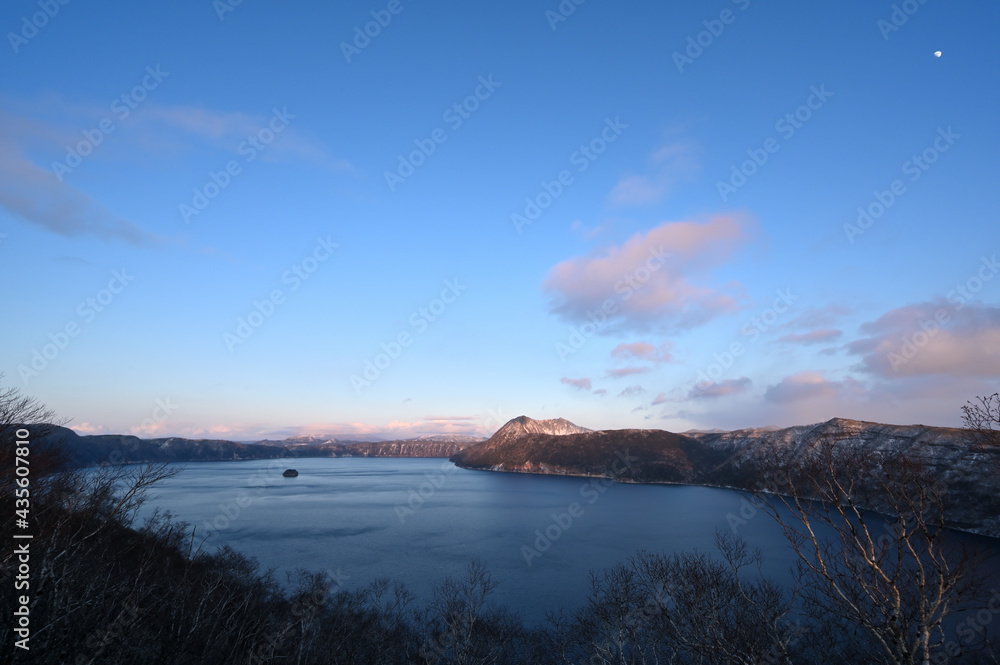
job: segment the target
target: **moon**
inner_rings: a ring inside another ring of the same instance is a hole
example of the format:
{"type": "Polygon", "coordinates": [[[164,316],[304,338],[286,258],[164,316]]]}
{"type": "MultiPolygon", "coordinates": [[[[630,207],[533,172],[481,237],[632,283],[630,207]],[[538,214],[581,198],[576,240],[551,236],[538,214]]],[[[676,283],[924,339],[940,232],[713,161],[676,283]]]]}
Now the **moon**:
{"type": "Polygon", "coordinates": [[[942,56],[942,52],[940,51],[935,51],[934,56],[938,58],[939,58],[942,56]]]}

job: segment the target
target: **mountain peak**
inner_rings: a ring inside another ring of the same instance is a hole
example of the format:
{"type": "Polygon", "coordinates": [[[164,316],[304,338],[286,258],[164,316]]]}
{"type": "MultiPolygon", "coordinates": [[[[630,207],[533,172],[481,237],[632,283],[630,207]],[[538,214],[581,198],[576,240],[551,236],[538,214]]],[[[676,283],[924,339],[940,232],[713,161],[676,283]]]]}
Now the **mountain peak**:
{"type": "Polygon", "coordinates": [[[559,418],[543,420],[536,420],[524,415],[521,415],[509,421],[495,433],[494,437],[506,438],[510,436],[518,437],[527,434],[563,435],[590,432],[591,430],[578,426],[563,418],[559,418]]]}

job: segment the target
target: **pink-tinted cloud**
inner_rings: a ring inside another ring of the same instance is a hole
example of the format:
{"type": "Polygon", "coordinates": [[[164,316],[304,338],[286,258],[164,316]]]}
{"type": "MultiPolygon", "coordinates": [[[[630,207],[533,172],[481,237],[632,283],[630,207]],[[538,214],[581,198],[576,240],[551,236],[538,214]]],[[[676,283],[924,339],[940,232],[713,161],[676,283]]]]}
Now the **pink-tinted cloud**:
{"type": "Polygon", "coordinates": [[[607,390],[603,388],[595,390],[593,392],[594,395],[602,396],[604,396],[607,394],[607,390]]]}
{"type": "Polygon", "coordinates": [[[612,378],[621,378],[632,375],[645,373],[650,371],[651,367],[626,367],[624,368],[620,368],[610,369],[607,371],[607,375],[612,378]]]}
{"type": "Polygon", "coordinates": [[[613,358],[625,360],[629,359],[640,360],[655,363],[662,363],[669,362],[672,358],[671,351],[673,344],[669,341],[662,344],[658,347],[651,344],[642,342],[626,343],[619,344],[612,350],[611,355],[613,358]]]}
{"type": "Polygon", "coordinates": [[[994,378],[1000,375],[1000,308],[976,304],[965,304],[960,308],[950,301],[940,300],[909,305],[891,310],[876,320],[862,325],[861,330],[866,336],[847,345],[848,352],[861,357],[861,368],[881,378],[892,380],[904,377],[926,375],[994,378]]]}
{"type": "Polygon", "coordinates": [[[828,343],[840,338],[844,333],[840,330],[832,329],[821,329],[803,333],[789,333],[775,340],[780,343],[802,344],[804,345],[828,343]]]}
{"type": "Polygon", "coordinates": [[[650,404],[654,406],[666,403],[670,400],[665,392],[659,392],[650,404]]]}
{"type": "Polygon", "coordinates": [[[569,259],[552,267],[543,284],[544,290],[552,295],[551,312],[574,324],[608,318],[599,328],[606,332],[624,329],[646,330],[659,329],[667,331],[692,328],[737,308],[741,287],[734,283],[723,287],[712,285],[707,273],[710,269],[726,261],[733,252],[747,241],[746,221],[739,217],[720,216],[703,223],[689,222],[665,223],[643,234],[637,234],[619,246],[608,246],[592,256],[569,259]]]}
{"type": "Polygon", "coordinates": [[[853,394],[858,396],[863,392],[859,383],[853,379],[848,378],[843,381],[835,381],[827,379],[822,373],[814,371],[804,371],[786,377],[776,384],[768,387],[765,393],[765,399],[770,402],[778,404],[786,404],[799,401],[819,399],[826,401],[842,400],[853,394]]]}
{"type": "Polygon", "coordinates": [[[81,435],[91,435],[108,433],[106,427],[99,425],[94,425],[85,422],[77,425],[70,426],[71,429],[81,435]]]}
{"type": "Polygon", "coordinates": [[[471,416],[437,416],[434,420],[422,419],[410,421],[397,419],[383,424],[359,422],[334,422],[278,427],[257,423],[223,423],[204,426],[167,421],[168,426],[153,434],[138,436],[180,436],[190,438],[217,438],[241,441],[252,441],[265,439],[278,440],[293,437],[312,436],[322,439],[355,440],[381,440],[404,439],[433,434],[458,434],[474,436],[488,436],[496,429],[495,425],[490,428],[485,417],[471,416]]]}
{"type": "Polygon", "coordinates": [[[752,384],[752,380],[745,376],[738,379],[731,379],[718,382],[706,382],[695,385],[688,394],[688,398],[693,399],[712,399],[742,393],[749,389],[752,384]]]}
{"type": "Polygon", "coordinates": [[[138,424],[134,425],[127,430],[127,434],[142,438],[156,438],[169,436],[173,429],[173,425],[170,418],[156,422],[151,417],[138,424]]]}
{"type": "Polygon", "coordinates": [[[566,377],[560,379],[561,383],[574,387],[581,390],[592,390],[592,381],[588,378],[584,378],[574,379],[566,377]]]}
{"type": "Polygon", "coordinates": [[[130,434],[143,438],[180,437],[192,439],[220,439],[249,442],[266,439],[274,441],[288,438],[310,436],[321,439],[376,441],[381,440],[406,439],[431,435],[463,435],[479,437],[490,436],[502,422],[497,423],[496,416],[506,421],[506,417],[491,411],[489,415],[439,415],[411,421],[399,419],[380,424],[361,422],[325,422],[279,427],[267,423],[251,422],[195,423],[180,421],[172,417],[154,425],[136,425],[129,423],[117,425],[82,423],[72,428],[82,435],[97,434],[130,434]]]}

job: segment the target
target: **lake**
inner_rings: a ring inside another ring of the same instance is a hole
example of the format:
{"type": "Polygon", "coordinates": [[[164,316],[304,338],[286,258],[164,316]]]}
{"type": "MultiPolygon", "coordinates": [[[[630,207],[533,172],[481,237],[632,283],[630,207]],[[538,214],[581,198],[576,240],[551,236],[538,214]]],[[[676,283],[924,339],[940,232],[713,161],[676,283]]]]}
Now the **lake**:
{"type": "Polygon", "coordinates": [[[429,597],[434,586],[448,576],[459,577],[473,558],[480,556],[500,583],[493,598],[533,622],[543,619],[546,610],[573,609],[585,601],[589,586],[589,571],[611,567],[640,550],[657,552],[714,551],[715,531],[736,532],[765,553],[765,573],[776,579],[785,578],[795,559],[777,525],[765,513],[756,514],[736,491],[692,486],[622,484],[599,479],[462,470],[444,459],[384,458],[317,458],[311,459],[186,463],[179,475],[157,486],[142,515],[158,507],[197,527],[198,541],[208,533],[207,548],[229,545],[278,570],[281,582],[285,572],[301,568],[338,575],[348,589],[359,588],[381,576],[401,581],[417,595],[418,604],[429,597]],[[300,476],[286,479],[281,473],[291,464],[300,476]]]}

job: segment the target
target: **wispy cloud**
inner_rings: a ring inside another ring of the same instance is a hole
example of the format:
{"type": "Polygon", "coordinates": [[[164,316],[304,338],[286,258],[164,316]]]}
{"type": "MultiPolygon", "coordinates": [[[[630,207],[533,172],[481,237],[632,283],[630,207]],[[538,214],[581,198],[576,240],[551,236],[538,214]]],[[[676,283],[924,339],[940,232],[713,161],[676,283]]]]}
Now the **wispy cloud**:
{"type": "Polygon", "coordinates": [[[864,391],[860,383],[851,378],[838,381],[827,379],[823,373],[814,371],[803,371],[786,377],[776,384],[768,387],[765,393],[765,399],[770,402],[780,404],[787,404],[800,401],[820,399],[827,402],[841,401],[852,394],[861,395],[864,391]]]}
{"type": "Polygon", "coordinates": [[[688,399],[712,399],[746,392],[752,384],[752,380],[745,376],[738,379],[731,379],[718,382],[706,382],[695,385],[690,391],[688,395],[688,399]]]}
{"type": "MultiPolygon", "coordinates": [[[[128,135],[128,141],[115,141],[121,146],[130,145],[136,148],[119,158],[138,161],[162,154],[213,148],[234,153],[244,140],[254,136],[268,145],[259,155],[264,161],[297,161],[351,171],[352,165],[344,159],[331,156],[323,143],[300,126],[294,109],[283,107],[265,108],[252,112],[215,109],[189,104],[164,104],[152,99],[141,103],[134,109],[127,109],[123,106],[70,101],[58,95],[49,95],[35,100],[2,99],[8,108],[17,108],[20,115],[9,113],[4,122],[17,126],[19,135],[38,146],[48,145],[62,151],[65,144],[79,141],[81,130],[96,126],[103,120],[111,121],[118,135],[128,135]],[[276,116],[287,122],[280,132],[274,132],[271,123],[276,116]]],[[[102,145],[100,153],[106,152],[102,145]]]]}
{"type": "Polygon", "coordinates": [[[633,375],[645,373],[649,372],[651,368],[642,366],[632,366],[634,367],[615,368],[607,370],[607,375],[612,378],[621,378],[633,375]]]}
{"type": "Polygon", "coordinates": [[[807,345],[814,344],[829,343],[841,337],[844,333],[840,330],[832,329],[821,329],[812,331],[805,333],[789,333],[779,338],[775,341],[779,343],[800,344],[807,345]]]}
{"type": "Polygon", "coordinates": [[[645,392],[644,388],[640,385],[634,385],[625,388],[619,393],[618,397],[626,397],[626,398],[639,396],[645,392]]]}
{"type": "Polygon", "coordinates": [[[589,228],[585,226],[582,220],[577,219],[570,226],[571,231],[580,234],[584,239],[589,240],[595,237],[605,230],[605,226],[601,225],[595,227],[589,228]]]}
{"type": "MultiPolygon", "coordinates": [[[[486,415],[459,416],[439,416],[414,420],[394,420],[381,424],[361,422],[327,422],[281,427],[277,427],[265,423],[243,422],[218,423],[210,425],[198,425],[177,421],[172,418],[151,429],[135,432],[139,437],[150,438],[165,436],[177,436],[195,439],[204,438],[214,438],[238,441],[277,440],[299,436],[331,437],[342,440],[381,440],[402,439],[435,434],[451,434],[475,436],[489,436],[497,427],[486,415]]],[[[82,434],[103,433],[128,433],[128,429],[84,423],[73,428],[82,434]]]]}
{"type": "MultiPolygon", "coordinates": [[[[81,130],[93,130],[103,121],[114,127],[114,141],[104,138],[90,149],[85,160],[113,160],[141,166],[150,164],[165,152],[209,148],[237,153],[242,142],[269,129],[271,115],[220,111],[190,106],[170,106],[148,101],[123,117],[106,106],[84,103],[72,103],[51,95],[35,101],[3,99],[8,108],[18,108],[18,112],[0,111],[0,207],[18,219],[60,235],[73,237],[88,236],[108,240],[118,240],[137,245],[154,245],[175,242],[146,231],[139,223],[116,214],[95,198],[70,184],[71,179],[64,167],[57,176],[57,167],[42,166],[36,157],[44,154],[56,164],[67,154],[67,146],[81,144],[81,130]]],[[[331,158],[321,144],[293,126],[287,126],[260,152],[261,159],[271,161],[297,161],[338,170],[350,170],[351,166],[346,160],[331,158]]]]}
{"type": "Polygon", "coordinates": [[[1000,375],[1000,307],[966,303],[960,310],[948,301],[940,300],[909,305],[890,310],[876,320],[862,325],[861,332],[866,336],[847,344],[848,353],[860,356],[862,369],[881,378],[890,380],[911,376],[926,375],[994,378],[1000,375]]]}
{"type": "Polygon", "coordinates": [[[107,433],[106,427],[99,425],[94,425],[84,422],[79,424],[70,426],[71,429],[82,435],[94,435],[107,433]]]}
{"type": "Polygon", "coordinates": [[[671,351],[673,347],[672,343],[668,341],[658,346],[648,343],[643,342],[625,343],[618,344],[611,352],[612,358],[625,360],[628,359],[645,361],[653,363],[664,363],[672,361],[671,351]]]}
{"type": "Polygon", "coordinates": [[[573,258],[559,263],[549,271],[542,288],[552,295],[550,311],[573,324],[592,320],[595,312],[608,311],[607,302],[613,303],[604,332],[653,329],[667,331],[694,328],[718,316],[736,310],[743,287],[733,283],[722,286],[710,285],[709,270],[725,262],[733,252],[748,241],[747,220],[737,216],[718,216],[706,222],[668,222],[629,239],[622,244],[606,246],[591,256],[573,258]]]}
{"type": "Polygon", "coordinates": [[[592,390],[592,381],[588,378],[583,378],[575,379],[566,377],[560,379],[561,383],[568,385],[581,390],[592,390]]]}
{"type": "Polygon", "coordinates": [[[808,308],[786,324],[789,328],[810,329],[832,328],[846,317],[853,313],[853,309],[845,305],[839,304],[832,304],[825,306],[808,308]]]}
{"type": "Polygon", "coordinates": [[[321,143],[296,126],[296,116],[285,107],[276,108],[264,113],[248,114],[241,112],[215,110],[197,106],[183,105],[160,105],[151,103],[135,120],[136,130],[161,139],[165,128],[180,130],[177,140],[192,139],[220,148],[233,151],[248,137],[259,137],[261,132],[269,132],[271,119],[277,116],[288,120],[289,125],[280,131],[260,154],[265,161],[298,161],[345,171],[354,168],[346,160],[331,157],[321,143]]]}
{"type": "Polygon", "coordinates": [[[61,182],[54,173],[35,165],[5,133],[0,121],[0,206],[13,216],[57,234],[71,237],[91,236],[106,240],[115,239],[138,245],[151,245],[163,243],[164,239],[145,231],[137,225],[113,213],[96,200],[65,182],[61,182]]]}
{"type": "Polygon", "coordinates": [[[650,170],[644,174],[628,174],[618,181],[609,195],[610,202],[624,206],[640,206],[659,202],[673,191],[679,182],[692,179],[700,171],[696,146],[690,142],[668,144],[656,150],[650,158],[650,170]]]}

